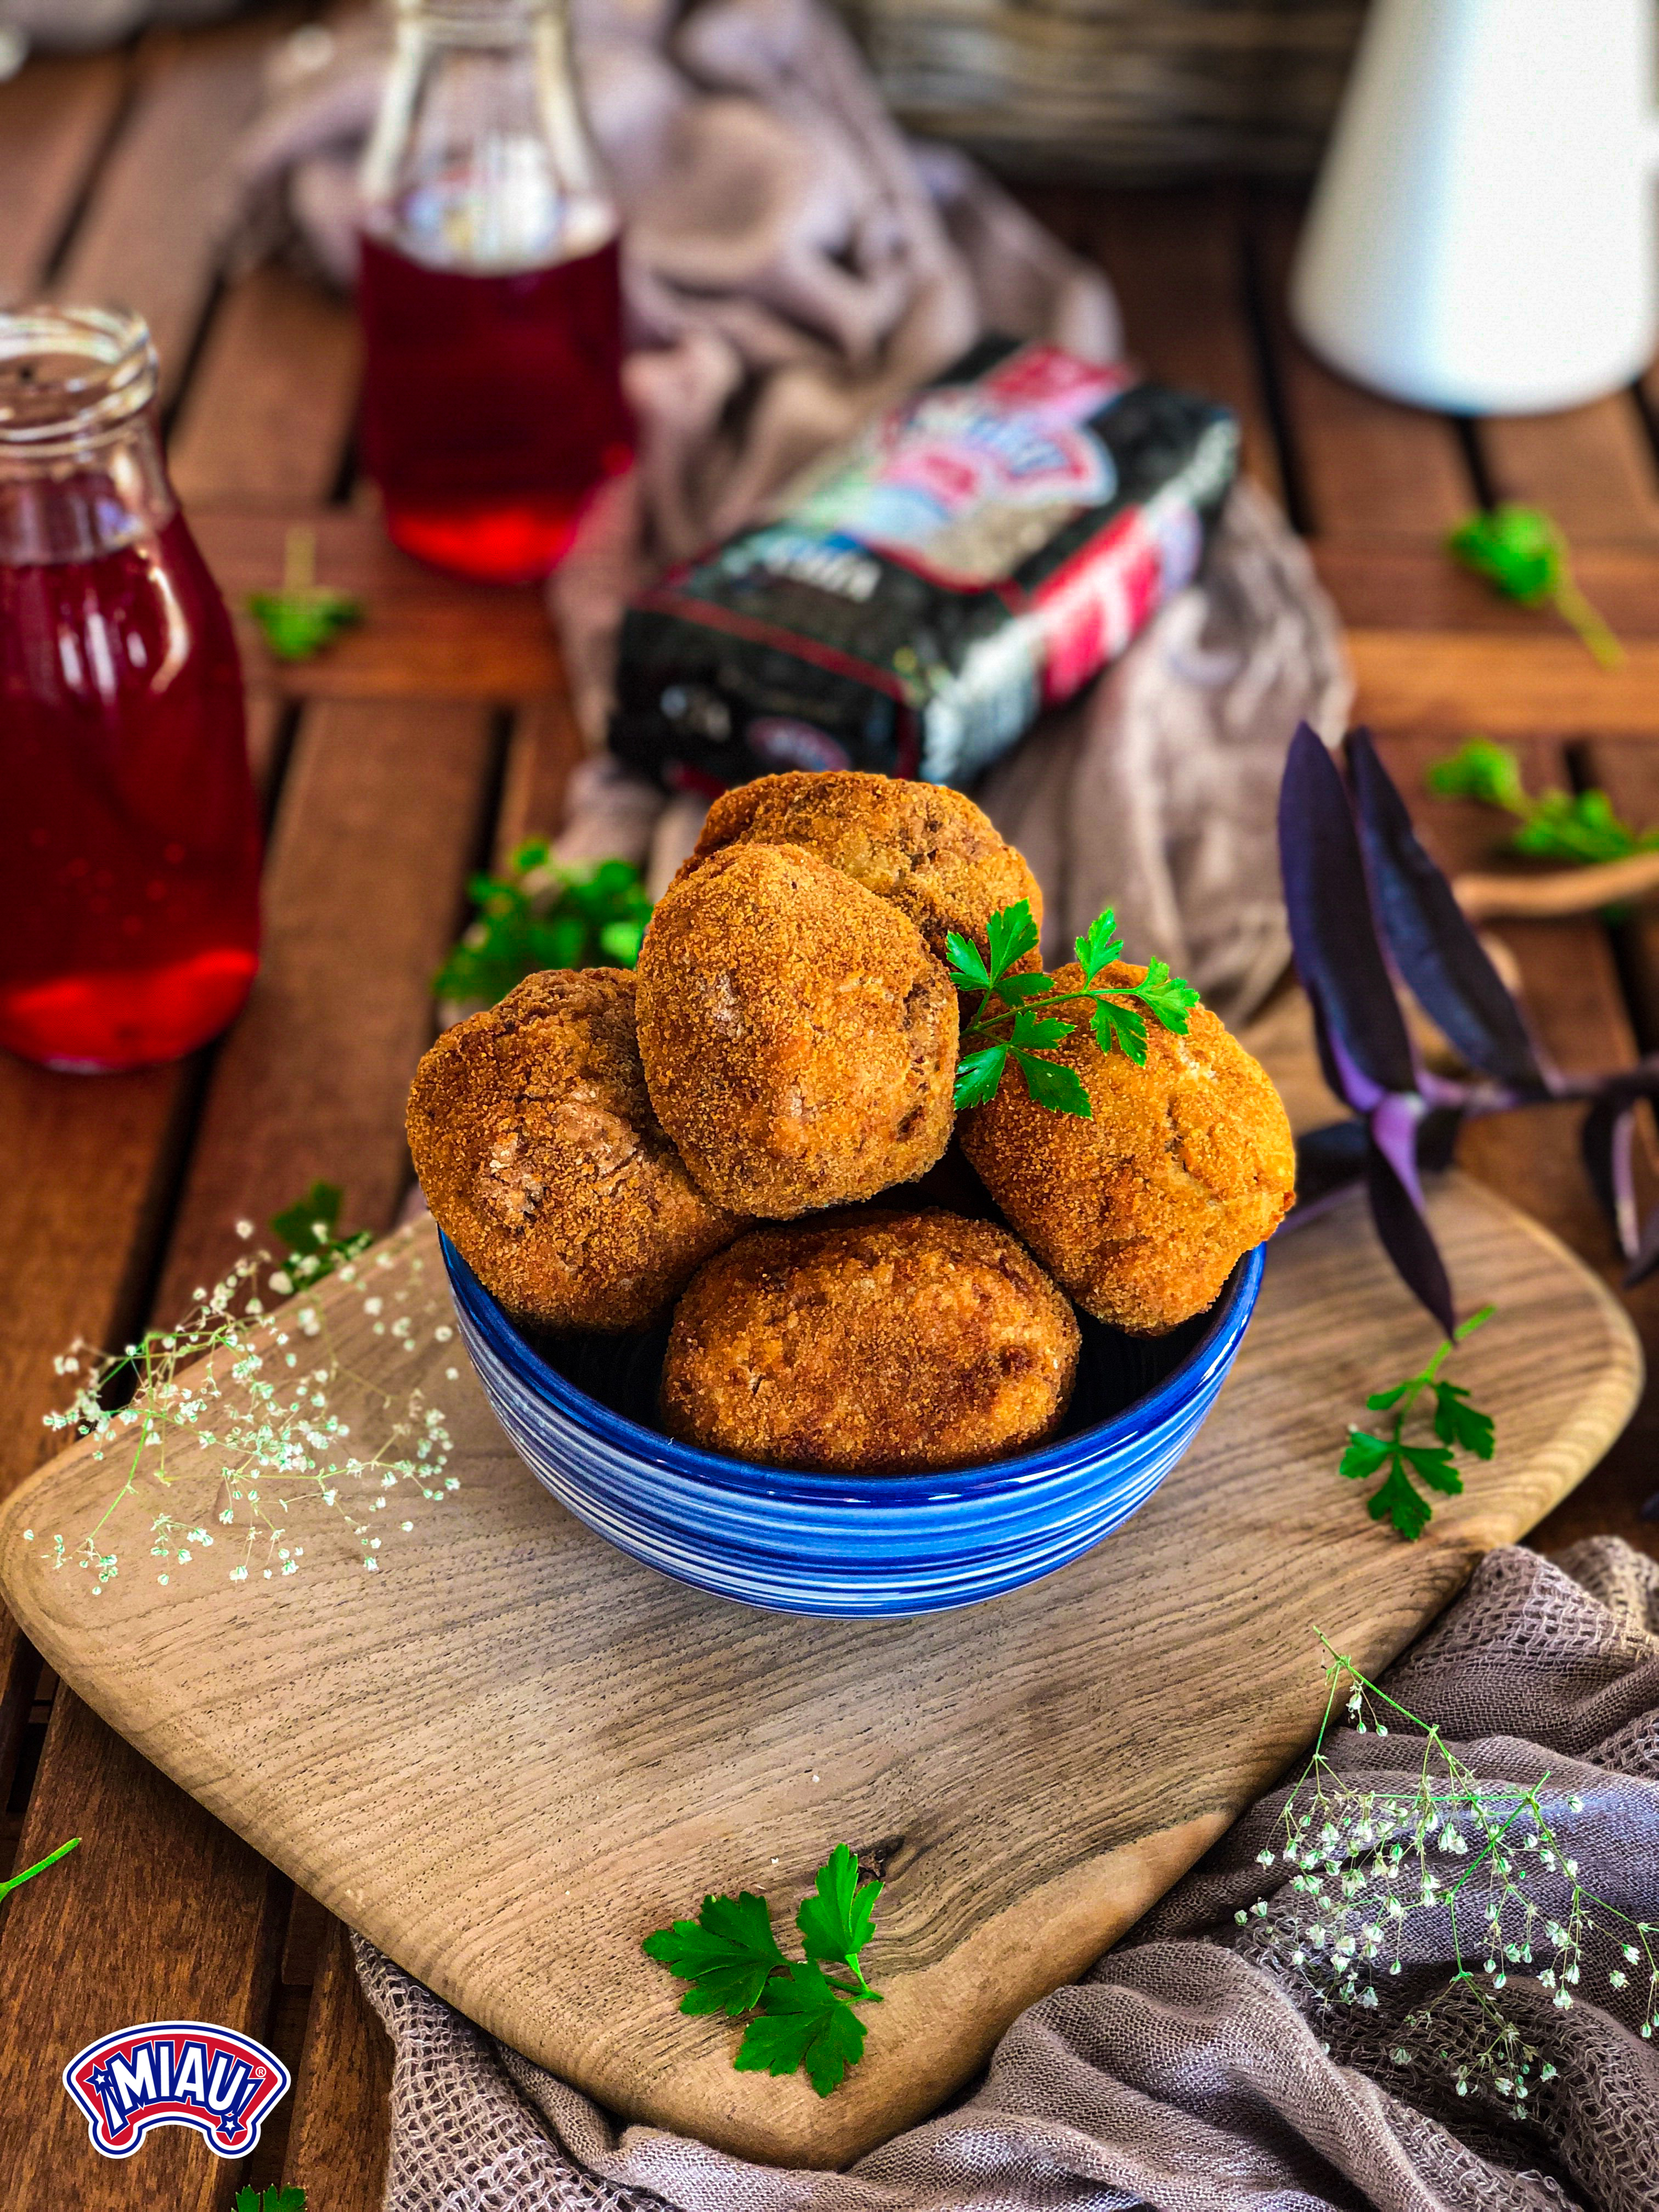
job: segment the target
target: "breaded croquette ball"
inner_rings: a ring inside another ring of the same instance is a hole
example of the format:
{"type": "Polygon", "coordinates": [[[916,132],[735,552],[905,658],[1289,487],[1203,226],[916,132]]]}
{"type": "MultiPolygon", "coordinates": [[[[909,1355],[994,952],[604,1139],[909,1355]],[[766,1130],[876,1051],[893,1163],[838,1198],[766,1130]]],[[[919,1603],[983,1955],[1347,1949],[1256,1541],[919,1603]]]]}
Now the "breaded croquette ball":
{"type": "Polygon", "coordinates": [[[406,1127],[416,1170],[432,1213],[478,1279],[517,1324],[550,1329],[637,1330],[670,1304],[696,1267],[746,1225],[709,1200],[694,1184],[651,1109],[635,1036],[635,976],[624,971],[595,969],[532,975],[498,1004],[447,1030],[421,1060],[409,1099],[406,1127]]]}
{"type": "Polygon", "coordinates": [[[734,787],[714,801],[681,880],[714,853],[741,842],[803,846],[909,916],[941,960],[948,933],[959,931],[985,948],[987,923],[994,911],[1025,898],[1040,928],[1043,914],[1040,888],[1023,857],[1003,840],[983,811],[963,793],[947,787],[858,771],[777,774],[734,787]]]}
{"type": "Polygon", "coordinates": [[[702,1266],[681,1300],[674,1317],[661,1382],[661,1416],[670,1433],[703,1448],[768,1464],[831,1472],[902,1472],[962,1467],[1018,1452],[1040,1442],[1057,1427],[1071,1395],[1079,1356],[1079,1330],[1068,1303],[1012,1236],[999,1227],[943,1212],[872,1210],[819,1223],[752,1232],[702,1266]]]}
{"type": "MultiPolygon", "coordinates": [[[[1087,1313],[1135,1335],[1159,1336],[1212,1304],[1239,1257],[1270,1236],[1293,1202],[1295,1162],[1291,1133],[1281,1101],[1265,1072],[1207,1009],[1194,1008],[1184,1036],[1148,1020],[1146,1066],[1139,1068],[1119,1048],[1103,1054],[1085,1018],[1048,1058],[1075,1067],[1091,1097],[1092,1120],[1049,1110],[1031,1101],[1017,1071],[1008,1069],[993,1101],[959,1117],[961,1146],[1006,1217],[1062,1287],[1087,1313]]],[[[1146,970],[1121,962],[1103,971],[1101,982],[1137,983],[1146,970]]],[[[1073,964],[1054,976],[1058,991],[1081,989],[1084,973],[1073,964]]],[[[1075,1019],[1086,1007],[1056,1010],[1075,1019]]]]}
{"type": "Polygon", "coordinates": [[[906,916],[800,847],[744,844],[714,856],[659,903],[644,938],[637,970],[639,1047],[653,1109],[699,1186],[715,1206],[778,1219],[866,1198],[921,1176],[941,1157],[951,1137],[957,1025],[957,998],[945,973],[906,916]]]}

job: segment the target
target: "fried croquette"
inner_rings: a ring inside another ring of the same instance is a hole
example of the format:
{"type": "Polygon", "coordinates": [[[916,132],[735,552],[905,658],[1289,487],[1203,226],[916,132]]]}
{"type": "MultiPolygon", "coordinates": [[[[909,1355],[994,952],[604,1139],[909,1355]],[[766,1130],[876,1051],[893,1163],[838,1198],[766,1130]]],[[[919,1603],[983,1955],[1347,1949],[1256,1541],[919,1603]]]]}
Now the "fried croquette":
{"type": "Polygon", "coordinates": [[[659,1125],[647,1095],[635,1034],[635,976],[620,969],[592,969],[532,975],[498,1004],[448,1030],[422,1058],[410,1097],[406,1127],[416,1170],[433,1214],[483,1285],[520,1326],[619,1331],[641,1328],[670,1304],[697,1266],[747,1225],[698,1190],[659,1125]]]}
{"type": "Polygon", "coordinates": [[[768,1464],[827,1471],[893,1473],[969,1466],[1036,1445],[1058,1426],[1071,1395],[1079,1351],[1079,1328],[1066,1298],[1006,1230],[942,1212],[874,1210],[816,1224],[751,1232],[701,1267],[676,1310],[660,1388],[661,1416],[670,1433],[706,1449],[768,1464]]]}
{"type": "Polygon", "coordinates": [[[714,855],[659,903],[645,936],[637,968],[639,1047],[653,1106],[699,1186],[715,1206],[771,1219],[866,1199],[924,1174],[944,1153],[951,1135],[957,1028],[957,995],[912,921],[801,847],[744,843],[714,855]]]}
{"type": "MultiPolygon", "coordinates": [[[[1012,1067],[990,1103],[958,1117],[961,1146],[1006,1217],[1064,1290],[1088,1313],[1135,1335],[1159,1336],[1212,1304],[1239,1257],[1270,1236],[1293,1202],[1295,1154],[1286,1114],[1268,1076],[1207,1009],[1194,1008],[1184,1036],[1147,1020],[1146,1066],[1139,1068],[1120,1048],[1103,1054],[1085,1019],[1043,1057],[1073,1066],[1090,1093],[1091,1121],[1036,1104],[1012,1067]]],[[[1102,982],[1138,983],[1146,970],[1121,962],[1105,970],[1102,982]]],[[[1058,991],[1080,990],[1084,973],[1073,964],[1054,976],[1058,991]]],[[[1076,1018],[1077,1006],[1056,1010],[1076,1018]]]]}
{"type": "Polygon", "coordinates": [[[678,882],[696,870],[711,854],[742,842],[801,845],[909,916],[937,957],[945,957],[945,938],[953,930],[975,939],[984,951],[988,917],[999,908],[1025,898],[1040,928],[1042,909],[1041,890],[1022,855],[1006,843],[983,811],[963,794],[948,787],[860,772],[782,773],[738,786],[717,799],[678,882]]]}

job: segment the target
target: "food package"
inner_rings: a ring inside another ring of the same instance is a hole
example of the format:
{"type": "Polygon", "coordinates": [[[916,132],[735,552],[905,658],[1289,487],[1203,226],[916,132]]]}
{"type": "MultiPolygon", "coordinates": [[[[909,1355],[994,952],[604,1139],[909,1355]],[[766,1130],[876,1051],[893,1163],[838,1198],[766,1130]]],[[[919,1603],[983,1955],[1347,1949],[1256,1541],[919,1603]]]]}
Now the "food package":
{"type": "Polygon", "coordinates": [[[1124,648],[1159,605],[1193,577],[1237,468],[1238,425],[1224,407],[1040,343],[989,338],[792,488],[775,515],[678,566],[629,606],[622,631],[612,750],[671,788],[714,790],[778,770],[852,768],[963,786],[1019,738],[1042,708],[1066,700],[1124,648]]]}

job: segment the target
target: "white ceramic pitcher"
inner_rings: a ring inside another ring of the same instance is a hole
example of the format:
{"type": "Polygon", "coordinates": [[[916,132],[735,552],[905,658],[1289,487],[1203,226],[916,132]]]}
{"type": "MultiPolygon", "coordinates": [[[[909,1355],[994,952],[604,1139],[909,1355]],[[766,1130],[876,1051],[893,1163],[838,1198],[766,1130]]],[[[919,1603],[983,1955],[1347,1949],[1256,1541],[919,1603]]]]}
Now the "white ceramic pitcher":
{"type": "Polygon", "coordinates": [[[1659,130],[1655,118],[1656,0],[1374,0],[1296,260],[1291,299],[1296,325],[1315,349],[1346,374],[1396,398],[1456,412],[1532,412],[1573,405],[1626,383],[1652,360],[1659,318],[1659,247],[1653,197],[1659,130]]]}

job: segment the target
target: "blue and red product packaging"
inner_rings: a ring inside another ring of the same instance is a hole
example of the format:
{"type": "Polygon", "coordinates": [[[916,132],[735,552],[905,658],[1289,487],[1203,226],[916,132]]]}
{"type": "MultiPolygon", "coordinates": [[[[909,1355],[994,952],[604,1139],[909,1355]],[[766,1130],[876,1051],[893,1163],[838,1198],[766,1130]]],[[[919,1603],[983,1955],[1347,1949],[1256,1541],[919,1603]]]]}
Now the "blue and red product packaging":
{"type": "Polygon", "coordinates": [[[1067,700],[1124,649],[1160,605],[1194,578],[1237,467],[1238,423],[1223,406],[1041,343],[990,338],[875,422],[862,437],[793,487],[775,515],[683,563],[633,602],[623,623],[611,750],[670,788],[713,791],[781,769],[857,769],[963,787],[1020,738],[1042,708],[1067,700]]]}

